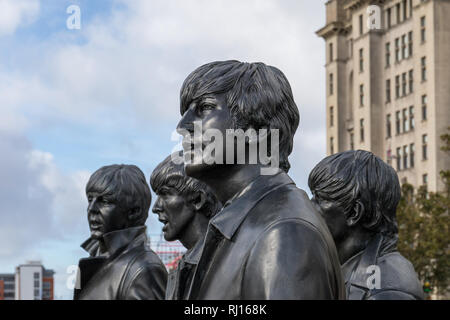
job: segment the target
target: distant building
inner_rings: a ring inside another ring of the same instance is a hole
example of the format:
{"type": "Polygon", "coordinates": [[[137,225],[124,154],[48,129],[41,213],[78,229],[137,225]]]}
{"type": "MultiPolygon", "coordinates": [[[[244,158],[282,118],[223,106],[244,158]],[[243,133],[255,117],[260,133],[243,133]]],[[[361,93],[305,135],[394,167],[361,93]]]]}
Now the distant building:
{"type": "Polygon", "coordinates": [[[371,151],[390,164],[397,170],[401,182],[407,182],[417,187],[424,185],[431,191],[443,190],[443,184],[439,174],[441,170],[448,170],[450,166],[448,158],[440,149],[442,142],[439,137],[445,133],[450,125],[450,0],[331,0],[326,3],[326,25],[316,33],[326,41],[326,105],[327,155],[353,149],[361,149],[371,151]]]}
{"type": "Polygon", "coordinates": [[[20,265],[16,267],[15,278],[15,300],[54,300],[54,280],[53,276],[54,274],[53,270],[46,270],[40,261],[30,261],[25,264],[20,265]]]}
{"type": "Polygon", "coordinates": [[[15,298],[15,274],[11,273],[13,274],[0,274],[0,300],[14,300],[15,298]]]}

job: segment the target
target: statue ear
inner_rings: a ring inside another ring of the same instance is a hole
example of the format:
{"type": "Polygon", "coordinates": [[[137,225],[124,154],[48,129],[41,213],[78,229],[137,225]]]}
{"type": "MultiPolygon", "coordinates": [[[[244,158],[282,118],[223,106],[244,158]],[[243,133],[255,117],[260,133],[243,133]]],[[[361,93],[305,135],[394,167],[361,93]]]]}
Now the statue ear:
{"type": "Polygon", "coordinates": [[[198,190],[192,199],[191,198],[191,203],[194,207],[196,211],[199,211],[204,205],[206,201],[206,195],[204,191],[203,190],[199,190],[199,192],[198,190]]]}
{"type": "Polygon", "coordinates": [[[134,221],[138,219],[140,215],[141,212],[140,207],[133,207],[128,213],[128,220],[130,221],[134,221]]]}
{"type": "Polygon", "coordinates": [[[346,219],[347,219],[347,225],[350,227],[355,226],[364,214],[364,206],[360,200],[357,200],[354,206],[349,214],[346,219]]]}

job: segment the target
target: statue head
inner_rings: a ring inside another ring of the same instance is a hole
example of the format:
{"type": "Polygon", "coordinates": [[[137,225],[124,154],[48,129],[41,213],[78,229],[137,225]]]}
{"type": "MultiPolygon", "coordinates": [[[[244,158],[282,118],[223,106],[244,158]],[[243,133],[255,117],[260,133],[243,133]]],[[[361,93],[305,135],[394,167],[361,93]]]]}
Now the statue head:
{"type": "Polygon", "coordinates": [[[351,236],[356,229],[370,233],[381,233],[396,242],[398,232],[396,218],[396,210],[401,195],[398,177],[394,169],[372,153],[367,151],[358,150],[338,153],[327,157],[320,162],[310,173],[308,183],[313,196],[312,200],[318,207],[325,220],[337,244],[344,239],[351,236]]]}
{"type": "MultiPolygon", "coordinates": [[[[221,208],[221,204],[212,191],[206,184],[188,176],[185,173],[183,164],[175,164],[172,160],[172,154],[159,164],[152,173],[150,180],[151,187],[158,197],[151,210],[158,215],[159,221],[164,224],[163,230],[164,236],[167,241],[172,241],[181,239],[186,232],[194,232],[199,230],[191,230],[194,226],[193,222],[197,220],[203,221],[206,227],[210,218],[216,214],[221,208]]],[[[177,156],[182,157],[182,153],[177,152],[177,156]]]]}
{"type": "Polygon", "coordinates": [[[133,165],[125,165],[115,165],[105,166],[99,169],[91,175],[86,187],[86,193],[88,200],[88,219],[91,232],[91,236],[95,239],[99,239],[107,233],[127,228],[139,226],[143,226],[146,222],[151,201],[151,195],[150,190],[143,173],[139,168],[133,165]]]}
{"type": "MultiPolygon", "coordinates": [[[[194,129],[194,122],[201,122],[203,132],[209,129],[219,130],[225,138],[227,129],[242,130],[246,132],[249,128],[258,131],[265,128],[269,133],[271,129],[279,130],[279,154],[280,168],[287,172],[290,167],[288,157],[292,151],[294,135],[299,123],[299,112],[294,100],[290,85],[284,74],[277,68],[260,63],[245,63],[237,61],[219,61],[206,64],[198,68],[189,75],[182,85],[180,96],[180,110],[182,117],[177,129],[182,134],[187,131],[192,136],[194,129]]],[[[205,164],[190,164],[185,166],[187,174],[195,177],[197,173],[207,169],[205,164]]],[[[226,159],[226,151],[224,147],[223,156],[226,159]]]]}

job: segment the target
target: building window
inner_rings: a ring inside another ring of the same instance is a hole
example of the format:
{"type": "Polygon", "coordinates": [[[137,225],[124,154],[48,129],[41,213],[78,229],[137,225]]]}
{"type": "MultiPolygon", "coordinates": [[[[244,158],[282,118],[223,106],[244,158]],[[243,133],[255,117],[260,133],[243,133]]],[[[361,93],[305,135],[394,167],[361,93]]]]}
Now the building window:
{"type": "Polygon", "coordinates": [[[409,16],[412,17],[413,9],[413,5],[412,1],[414,0],[409,0],[409,16]]]}
{"type": "Polygon", "coordinates": [[[428,150],[427,146],[428,138],[426,134],[422,136],[422,158],[423,160],[427,160],[428,158],[428,150]]]}
{"type": "Polygon", "coordinates": [[[415,146],[414,144],[410,144],[410,167],[413,168],[414,168],[415,164],[415,146]]]}
{"type": "Polygon", "coordinates": [[[408,121],[408,117],[407,113],[408,111],[407,109],[403,109],[402,111],[403,121],[403,132],[408,132],[409,130],[409,125],[408,127],[409,122],[408,121]]]}
{"type": "Polygon", "coordinates": [[[33,274],[34,278],[35,279],[39,279],[40,278],[40,274],[37,272],[36,272],[33,274]]]}
{"type": "Polygon", "coordinates": [[[364,86],[362,83],[360,86],[360,106],[364,106],[364,86]]]}
{"type": "Polygon", "coordinates": [[[329,46],[329,60],[331,63],[334,59],[333,54],[333,43],[330,43],[329,46]]]}
{"type": "Polygon", "coordinates": [[[400,60],[400,40],[401,39],[397,38],[395,40],[395,57],[397,64],[400,60]]]}
{"type": "Polygon", "coordinates": [[[427,186],[428,182],[428,176],[427,174],[423,174],[422,177],[422,182],[424,186],[427,186]]]}
{"type": "Polygon", "coordinates": [[[401,8],[400,3],[397,3],[396,6],[396,12],[397,24],[401,22],[401,8]]]}
{"type": "Polygon", "coordinates": [[[403,147],[403,167],[404,169],[408,169],[408,164],[409,166],[408,160],[408,156],[409,152],[408,147],[407,145],[403,147]]]}
{"type": "Polygon", "coordinates": [[[330,137],[330,153],[331,155],[334,154],[334,138],[332,137],[330,137]]]}
{"type": "Polygon", "coordinates": [[[39,289],[35,289],[34,292],[34,296],[35,300],[37,298],[39,298],[39,293],[40,293],[39,289]]]}
{"type": "Polygon", "coordinates": [[[38,280],[34,280],[34,286],[35,288],[39,288],[40,284],[40,281],[38,280]]]}
{"type": "Polygon", "coordinates": [[[332,72],[329,76],[329,94],[332,95],[333,95],[334,88],[333,87],[333,74],[332,72]]]}
{"type": "Polygon", "coordinates": [[[397,100],[400,96],[400,76],[396,76],[395,78],[396,94],[396,98],[397,100]]]}
{"type": "Polygon", "coordinates": [[[410,130],[414,130],[415,126],[414,113],[414,106],[410,106],[409,109],[409,116],[410,126],[410,130]]]}
{"type": "Polygon", "coordinates": [[[360,119],[360,138],[361,142],[364,142],[364,119],[360,119]]]}
{"type": "Polygon", "coordinates": [[[387,79],[386,82],[386,101],[387,103],[391,102],[391,83],[390,79],[387,79]]]}
{"type": "Polygon", "coordinates": [[[408,34],[408,56],[412,56],[413,54],[413,43],[412,32],[411,30],[408,34]]]}
{"type": "Polygon", "coordinates": [[[406,20],[407,18],[407,0],[403,0],[403,20],[406,20]]]}
{"type": "Polygon", "coordinates": [[[426,76],[426,57],[422,57],[421,59],[421,63],[422,77],[422,81],[426,81],[427,77],[426,76]]]}
{"type": "Polygon", "coordinates": [[[408,58],[407,43],[406,35],[404,35],[401,37],[402,53],[402,59],[404,59],[408,58]]]}
{"type": "Polygon", "coordinates": [[[334,125],[334,108],[332,107],[330,107],[330,127],[333,127],[334,125]]]}
{"type": "Polygon", "coordinates": [[[409,73],[409,92],[410,94],[413,93],[414,88],[413,79],[413,70],[410,70],[409,73]]]}
{"type": "Polygon", "coordinates": [[[427,95],[423,95],[422,98],[422,120],[427,120],[427,95]]]}
{"type": "Polygon", "coordinates": [[[363,16],[362,13],[359,17],[359,32],[361,36],[363,33],[363,16]]]}
{"type": "Polygon", "coordinates": [[[396,114],[396,135],[399,135],[401,130],[400,129],[400,111],[397,111],[396,114]]]}
{"type": "Polygon", "coordinates": [[[354,135],[352,131],[350,134],[350,150],[354,150],[354,135]]]}
{"type": "Polygon", "coordinates": [[[405,96],[407,93],[407,76],[406,78],[407,74],[406,73],[402,73],[402,96],[405,96]]]}
{"type": "Polygon", "coordinates": [[[386,43],[385,49],[386,51],[385,56],[385,58],[386,62],[385,60],[386,67],[390,67],[390,43],[388,43],[390,42],[386,43]]]}
{"type": "Polygon", "coordinates": [[[426,19],[424,15],[423,18],[422,16],[420,20],[421,30],[421,41],[423,44],[426,40],[426,19]]]}
{"type": "Polygon", "coordinates": [[[391,116],[389,113],[386,117],[386,132],[387,138],[391,138],[391,116]]]}
{"type": "Polygon", "coordinates": [[[360,72],[363,72],[364,70],[364,58],[363,49],[360,49],[359,52],[359,64],[360,72]]]}
{"type": "Polygon", "coordinates": [[[388,8],[387,11],[387,26],[389,29],[392,25],[392,12],[391,8],[388,8]]]}
{"type": "Polygon", "coordinates": [[[397,148],[396,151],[396,161],[397,171],[400,171],[401,169],[401,148],[397,148]]]}

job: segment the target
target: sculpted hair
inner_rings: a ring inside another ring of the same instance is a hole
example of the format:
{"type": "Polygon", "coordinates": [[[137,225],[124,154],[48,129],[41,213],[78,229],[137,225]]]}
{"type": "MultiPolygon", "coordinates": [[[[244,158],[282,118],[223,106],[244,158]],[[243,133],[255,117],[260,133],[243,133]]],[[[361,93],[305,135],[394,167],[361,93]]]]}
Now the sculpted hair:
{"type": "Polygon", "coordinates": [[[148,213],[151,202],[151,196],[150,189],[143,173],[136,165],[123,165],[112,165],[102,167],[92,174],[86,186],[86,193],[91,192],[97,192],[101,194],[107,194],[115,198],[119,205],[127,209],[140,208],[141,214],[137,220],[133,222],[133,226],[139,226],[144,225],[148,217],[148,213]]]}
{"type": "MultiPolygon", "coordinates": [[[[194,178],[187,176],[184,169],[184,164],[174,164],[171,156],[169,156],[157,166],[152,173],[150,180],[151,187],[156,194],[158,194],[162,187],[172,187],[184,196],[188,198],[188,201],[192,200],[196,193],[201,190],[205,191],[206,199],[205,203],[199,212],[209,218],[213,217],[221,208],[222,206],[220,202],[210,188],[204,183],[194,178]]],[[[183,153],[182,151],[178,153],[179,157],[183,158],[183,153]]]]}
{"type": "Polygon", "coordinates": [[[396,217],[396,209],[401,196],[401,191],[398,177],[394,169],[372,153],[367,151],[358,150],[339,153],[324,158],[312,171],[309,176],[308,183],[311,192],[318,201],[323,200],[332,201],[345,210],[343,214],[347,215],[353,208],[358,199],[364,207],[363,215],[358,223],[367,229],[374,232],[378,232],[395,239],[398,232],[396,217]]]}
{"type": "Polygon", "coordinates": [[[262,129],[278,129],[280,140],[279,150],[280,154],[280,168],[288,173],[290,166],[288,157],[292,151],[294,135],[299,124],[299,112],[294,100],[290,85],[284,74],[277,68],[260,63],[245,63],[237,61],[220,61],[206,64],[200,67],[190,74],[184,82],[180,94],[181,101],[180,108],[181,115],[183,115],[191,103],[208,94],[225,94],[227,105],[230,109],[235,129],[241,129],[245,131],[250,128],[257,130],[262,129]]]}

